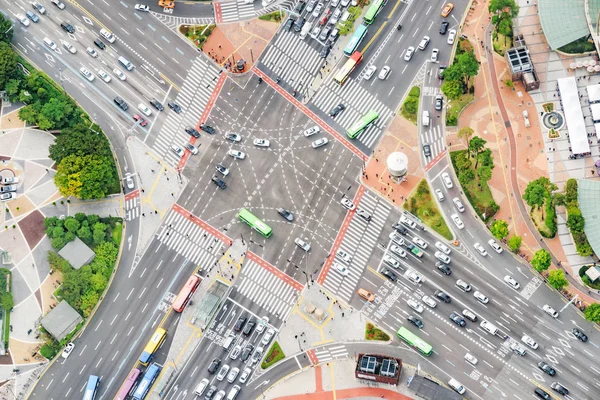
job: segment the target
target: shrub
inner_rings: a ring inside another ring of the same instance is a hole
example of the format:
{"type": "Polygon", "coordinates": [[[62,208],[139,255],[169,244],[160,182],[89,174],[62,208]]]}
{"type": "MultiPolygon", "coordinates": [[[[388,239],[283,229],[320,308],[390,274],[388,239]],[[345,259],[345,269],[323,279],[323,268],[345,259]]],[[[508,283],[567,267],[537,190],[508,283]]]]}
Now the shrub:
{"type": "Polygon", "coordinates": [[[511,251],[515,252],[513,253],[518,253],[522,242],[522,238],[520,236],[514,235],[508,240],[508,242],[507,243],[511,251]]]}
{"type": "Polygon", "coordinates": [[[376,340],[387,341],[391,340],[389,335],[373,325],[372,323],[367,323],[366,326],[365,339],[368,340],[376,340]]]}
{"type": "Polygon", "coordinates": [[[282,350],[278,342],[275,341],[267,354],[261,365],[261,369],[266,369],[280,360],[284,359],[285,355],[282,350]]]}
{"type": "Polygon", "coordinates": [[[47,343],[43,345],[40,349],[39,353],[44,357],[49,360],[53,359],[57,354],[60,350],[57,343],[55,342],[51,344],[47,343]]]}

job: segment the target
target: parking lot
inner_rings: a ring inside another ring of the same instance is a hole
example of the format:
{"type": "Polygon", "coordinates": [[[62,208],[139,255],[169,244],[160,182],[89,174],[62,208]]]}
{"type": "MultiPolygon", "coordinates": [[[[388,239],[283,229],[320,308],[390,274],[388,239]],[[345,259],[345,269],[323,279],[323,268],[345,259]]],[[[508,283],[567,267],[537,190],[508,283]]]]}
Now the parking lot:
{"type": "Polygon", "coordinates": [[[343,196],[353,198],[358,186],[357,178],[361,172],[362,161],[329,135],[321,131],[305,138],[303,132],[316,124],[265,83],[259,85],[256,77],[251,77],[244,90],[235,84],[227,83],[207,122],[217,130],[215,134],[201,133],[199,154],[191,157],[184,172],[191,182],[179,199],[179,204],[231,238],[242,237],[249,245],[249,249],[270,263],[302,283],[319,268],[328,254],[347,211],[340,203],[343,196]],[[238,219],[237,214],[244,207],[272,229],[272,237],[266,238],[238,219]],[[293,215],[292,223],[277,213],[278,208],[289,210],[293,215]],[[310,251],[305,251],[293,243],[298,237],[310,245],[310,251]],[[327,138],[329,143],[316,149],[311,146],[312,141],[327,138]],[[244,159],[236,159],[227,154],[229,150],[244,152],[244,159]],[[227,185],[223,190],[210,179],[215,175],[227,185]],[[255,139],[263,139],[269,142],[269,147],[261,147],[254,144],[255,139]],[[226,175],[215,170],[218,163],[229,169],[226,175]],[[226,134],[238,134],[234,141],[226,139],[226,134]]]}

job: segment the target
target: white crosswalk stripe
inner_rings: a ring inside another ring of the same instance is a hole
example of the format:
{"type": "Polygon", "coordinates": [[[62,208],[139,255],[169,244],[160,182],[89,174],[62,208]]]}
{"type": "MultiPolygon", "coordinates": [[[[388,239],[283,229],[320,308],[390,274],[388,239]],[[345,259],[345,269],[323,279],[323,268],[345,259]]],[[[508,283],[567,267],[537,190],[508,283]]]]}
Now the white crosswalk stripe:
{"type": "Polygon", "coordinates": [[[134,198],[133,198],[126,201],[125,205],[126,217],[126,221],[131,221],[131,220],[139,217],[140,213],[140,207],[138,206],[138,202],[139,196],[134,198]]]}
{"type": "Polygon", "coordinates": [[[154,12],[150,13],[159,20],[162,24],[166,26],[172,31],[178,33],[179,26],[184,25],[208,25],[214,23],[214,18],[200,18],[180,17],[154,12]]]}
{"type": "Polygon", "coordinates": [[[438,154],[444,150],[445,146],[444,136],[441,125],[435,125],[423,129],[422,132],[423,138],[423,142],[430,144],[432,156],[431,154],[430,160],[435,158],[438,154]]]}
{"type": "Polygon", "coordinates": [[[351,297],[356,290],[359,280],[376,245],[380,234],[392,209],[391,205],[366,190],[358,206],[358,207],[370,213],[372,218],[369,223],[355,213],[345,234],[339,249],[344,251],[351,255],[352,260],[349,266],[349,275],[344,277],[336,271],[332,269],[329,271],[323,284],[326,288],[344,301],[349,302],[351,297]]]}
{"type": "Polygon", "coordinates": [[[347,358],[349,354],[346,346],[342,344],[334,344],[336,345],[329,346],[317,347],[314,351],[319,363],[324,363],[336,359],[343,359],[347,358]]]}
{"type": "Polygon", "coordinates": [[[379,116],[377,122],[360,134],[356,139],[368,147],[373,148],[393,115],[393,110],[389,109],[386,105],[379,100],[365,88],[358,84],[356,80],[348,78],[341,87],[330,78],[319,90],[313,99],[311,103],[324,112],[327,113],[339,103],[345,103],[346,109],[336,119],[336,123],[347,129],[354,123],[368,112],[374,110],[378,112],[379,116]]]}
{"type": "Polygon", "coordinates": [[[291,286],[269,271],[253,261],[247,259],[244,264],[239,277],[234,286],[238,293],[247,298],[278,318],[283,318],[294,305],[297,297],[297,291],[291,286]]]}
{"type": "Polygon", "coordinates": [[[218,79],[219,71],[215,65],[207,61],[199,56],[195,61],[186,78],[185,82],[178,95],[175,101],[185,110],[180,114],[173,112],[169,112],[167,118],[155,140],[152,147],[160,157],[162,157],[170,164],[176,167],[179,161],[179,157],[174,152],[170,151],[171,145],[175,144],[181,147],[188,142],[190,137],[184,130],[184,126],[196,126],[211,96],[218,79]]]}
{"type": "Polygon", "coordinates": [[[201,269],[205,270],[209,268],[217,262],[223,243],[203,229],[177,212],[171,211],[163,224],[159,233],[157,233],[157,239],[164,244],[196,265],[201,266],[201,269]]]}
{"type": "Polygon", "coordinates": [[[296,0],[287,0],[280,3],[274,4],[260,9],[255,12],[257,16],[264,15],[271,13],[275,11],[279,11],[281,9],[293,11],[295,6],[297,2],[296,0]]]}

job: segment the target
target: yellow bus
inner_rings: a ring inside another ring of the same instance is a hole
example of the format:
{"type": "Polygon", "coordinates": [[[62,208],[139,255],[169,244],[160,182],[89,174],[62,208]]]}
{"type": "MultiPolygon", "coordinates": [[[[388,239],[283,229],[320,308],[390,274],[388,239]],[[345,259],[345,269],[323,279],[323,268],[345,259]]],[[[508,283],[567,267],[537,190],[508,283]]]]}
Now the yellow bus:
{"type": "Polygon", "coordinates": [[[139,362],[146,367],[154,354],[160,347],[164,341],[166,337],[167,331],[158,327],[145,347],[143,352],[139,359],[139,362]]]}

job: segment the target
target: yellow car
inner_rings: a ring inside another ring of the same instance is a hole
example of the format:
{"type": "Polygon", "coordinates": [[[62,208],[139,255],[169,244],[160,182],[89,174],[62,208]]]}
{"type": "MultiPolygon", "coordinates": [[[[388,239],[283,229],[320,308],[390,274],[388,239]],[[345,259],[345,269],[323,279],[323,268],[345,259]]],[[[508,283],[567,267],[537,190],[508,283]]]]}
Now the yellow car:
{"type": "Polygon", "coordinates": [[[375,297],[375,295],[365,289],[359,288],[358,292],[359,296],[363,297],[366,300],[370,302],[374,301],[375,297]]]}
{"type": "Polygon", "coordinates": [[[449,16],[454,7],[453,3],[447,3],[442,10],[441,15],[441,16],[445,18],[449,16]]]}

